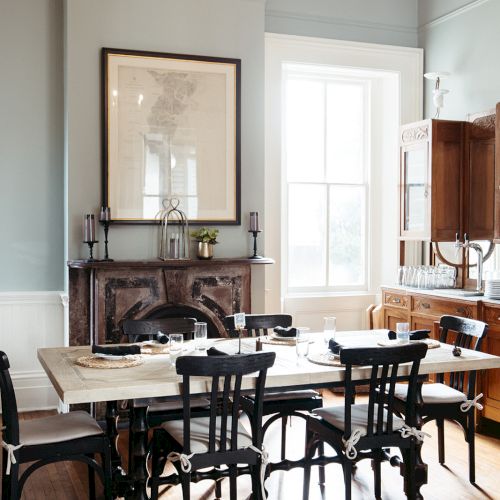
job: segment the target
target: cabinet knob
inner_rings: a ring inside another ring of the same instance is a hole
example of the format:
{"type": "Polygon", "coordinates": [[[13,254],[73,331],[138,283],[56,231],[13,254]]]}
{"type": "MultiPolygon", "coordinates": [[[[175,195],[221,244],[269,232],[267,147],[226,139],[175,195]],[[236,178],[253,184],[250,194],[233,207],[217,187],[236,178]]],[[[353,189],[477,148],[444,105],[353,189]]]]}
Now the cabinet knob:
{"type": "Polygon", "coordinates": [[[395,298],[394,297],[393,302],[398,304],[402,301],[398,298],[395,298]]]}
{"type": "Polygon", "coordinates": [[[425,303],[425,302],[421,304],[423,308],[428,309],[430,309],[430,305],[429,303],[425,303]]]}
{"type": "Polygon", "coordinates": [[[457,313],[460,314],[465,314],[465,312],[466,312],[464,307],[458,307],[456,310],[457,313]]]}

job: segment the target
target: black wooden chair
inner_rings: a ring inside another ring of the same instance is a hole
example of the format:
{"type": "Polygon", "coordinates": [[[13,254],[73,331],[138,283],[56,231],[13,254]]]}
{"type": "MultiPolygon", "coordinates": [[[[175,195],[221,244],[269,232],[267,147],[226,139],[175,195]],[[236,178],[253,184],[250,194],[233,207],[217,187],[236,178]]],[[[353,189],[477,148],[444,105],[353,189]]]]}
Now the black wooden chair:
{"type": "Polygon", "coordinates": [[[160,484],[182,484],[183,500],[190,499],[190,482],[211,478],[219,484],[223,477],[230,477],[230,500],[237,500],[236,481],[238,475],[251,474],[253,495],[257,499],[261,498],[263,471],[266,462],[263,456],[261,424],[264,389],[267,371],[275,362],[275,352],[266,352],[231,356],[224,355],[207,357],[193,356],[178,357],[176,364],[177,373],[183,375],[183,421],[168,421],[154,432],[152,461],[151,498],[157,500],[160,484]],[[252,415],[252,428],[258,430],[250,435],[241,424],[239,420],[239,406],[241,398],[241,385],[243,375],[259,372],[256,384],[254,411],[252,415]],[[199,381],[192,381],[190,377],[211,377],[202,385],[210,390],[210,417],[193,418],[190,403],[191,384],[199,386],[199,381]],[[178,473],[165,477],[161,477],[166,461],[172,461],[178,473]],[[220,468],[224,464],[228,468],[220,468]],[[244,463],[245,467],[237,466],[244,463]]]}
{"type": "MultiPolygon", "coordinates": [[[[263,416],[272,415],[263,425],[263,436],[272,423],[281,418],[281,460],[285,460],[286,448],[286,430],[288,418],[294,416],[306,419],[308,413],[300,413],[313,411],[314,409],[322,407],[322,399],[318,392],[311,390],[302,390],[298,391],[278,391],[268,392],[264,395],[263,416]]],[[[276,326],[287,327],[292,326],[292,316],[285,314],[249,314],[245,316],[246,325],[245,329],[247,337],[255,337],[268,334],[276,326]]],[[[254,396],[246,396],[241,398],[242,409],[251,417],[254,406],[254,396]]],[[[235,329],[233,315],[225,317],[224,325],[230,337],[238,337],[238,333],[235,329]]]]}
{"type": "MultiPolygon", "coordinates": [[[[469,479],[471,483],[475,483],[475,407],[482,408],[475,398],[476,382],[476,370],[467,372],[455,372],[447,375],[443,374],[436,375],[436,383],[422,385],[422,392],[423,406],[420,411],[424,424],[435,419],[438,431],[438,453],[439,463],[443,465],[445,461],[444,430],[444,420],[456,421],[463,429],[469,448],[469,479]]],[[[488,325],[482,321],[451,316],[442,316],[440,320],[440,343],[451,343],[460,348],[479,350],[487,333],[488,325]]],[[[397,383],[395,391],[396,398],[403,402],[406,398],[406,387],[397,383]]],[[[402,413],[405,409],[400,405],[400,409],[402,413]]]]}
{"type": "Polygon", "coordinates": [[[19,420],[18,415],[16,398],[9,371],[10,365],[6,354],[0,350],[0,384],[3,428],[2,437],[2,485],[1,498],[5,500],[17,500],[21,498],[23,488],[30,474],[42,466],[59,461],[80,461],[87,464],[89,475],[89,498],[95,499],[94,471],[97,471],[104,485],[105,498],[111,499],[111,450],[109,440],[95,420],[85,412],[79,411],[31,420],[19,420]],[[19,476],[19,464],[33,462],[23,473],[19,476]],[[101,455],[102,466],[95,459],[96,453],[101,455]]]}
{"type": "Polygon", "coordinates": [[[351,479],[353,464],[365,458],[371,458],[374,472],[375,496],[381,498],[381,462],[389,458],[384,448],[397,447],[401,449],[407,475],[406,492],[408,497],[415,498],[416,488],[414,475],[416,455],[416,439],[422,439],[422,433],[415,428],[416,422],[415,403],[417,395],[417,379],[420,361],[426,355],[427,345],[421,342],[402,346],[379,348],[345,348],[340,351],[340,360],[345,366],[345,405],[315,410],[316,416],[310,416],[307,420],[303,493],[304,500],[308,500],[311,462],[319,445],[324,442],[333,447],[338,456],[325,458],[320,450],[319,464],[334,462],[339,463],[343,466],[346,499],[351,499],[351,479]],[[399,368],[402,363],[412,363],[398,376],[408,380],[405,420],[393,414],[394,392],[399,368]],[[354,404],[356,382],[352,378],[353,366],[364,366],[370,374],[368,404],[354,404]]]}

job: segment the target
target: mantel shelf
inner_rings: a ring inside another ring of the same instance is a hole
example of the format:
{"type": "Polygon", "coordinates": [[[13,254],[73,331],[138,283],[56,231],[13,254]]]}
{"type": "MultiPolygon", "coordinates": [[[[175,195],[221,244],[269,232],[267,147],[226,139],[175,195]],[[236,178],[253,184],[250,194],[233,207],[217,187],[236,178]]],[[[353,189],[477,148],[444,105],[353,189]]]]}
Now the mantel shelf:
{"type": "Polygon", "coordinates": [[[176,259],[162,260],[158,259],[142,260],[124,260],[108,261],[96,260],[90,262],[86,260],[69,260],[67,263],[68,267],[74,269],[105,269],[128,268],[154,268],[173,267],[177,268],[190,267],[204,267],[226,265],[236,265],[275,264],[274,258],[267,258],[255,259],[241,257],[243,258],[216,258],[204,260],[202,259],[176,259]]]}

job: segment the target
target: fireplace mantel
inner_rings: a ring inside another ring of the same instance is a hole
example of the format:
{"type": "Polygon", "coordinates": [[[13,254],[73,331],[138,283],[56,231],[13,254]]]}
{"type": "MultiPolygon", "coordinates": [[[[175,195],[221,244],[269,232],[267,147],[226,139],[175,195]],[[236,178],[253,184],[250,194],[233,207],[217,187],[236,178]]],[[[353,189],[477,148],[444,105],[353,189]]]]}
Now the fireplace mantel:
{"type": "Polygon", "coordinates": [[[112,343],[120,341],[122,322],[127,319],[156,318],[181,314],[195,317],[208,323],[210,336],[224,336],[223,317],[236,312],[251,313],[250,286],[251,276],[250,265],[274,263],[273,259],[225,258],[207,260],[175,259],[163,261],[159,259],[116,261],[94,261],[76,260],[68,261],[69,273],[69,297],[70,345],[80,345],[112,343]]]}

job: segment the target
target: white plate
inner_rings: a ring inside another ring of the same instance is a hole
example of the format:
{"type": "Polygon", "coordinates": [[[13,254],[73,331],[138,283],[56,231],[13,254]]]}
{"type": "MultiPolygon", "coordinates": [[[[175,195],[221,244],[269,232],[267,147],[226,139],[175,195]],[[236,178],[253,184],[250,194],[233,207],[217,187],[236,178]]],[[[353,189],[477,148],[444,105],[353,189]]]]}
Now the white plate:
{"type": "Polygon", "coordinates": [[[285,337],[280,335],[273,331],[268,336],[274,340],[275,340],[287,342],[291,342],[296,340],[296,338],[295,336],[291,337],[285,337]]]}
{"type": "Polygon", "coordinates": [[[114,355],[99,353],[92,353],[95,357],[113,361],[118,361],[126,359],[134,359],[136,358],[134,357],[138,355],[114,355]]]}

